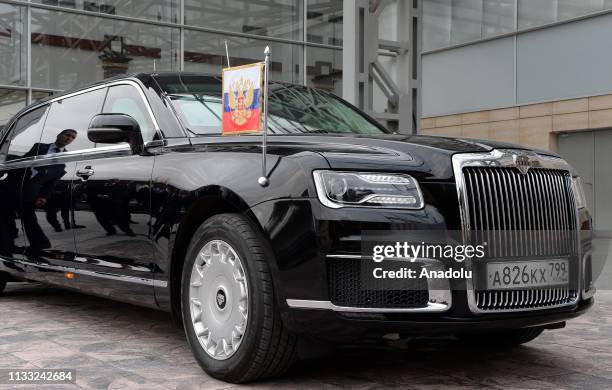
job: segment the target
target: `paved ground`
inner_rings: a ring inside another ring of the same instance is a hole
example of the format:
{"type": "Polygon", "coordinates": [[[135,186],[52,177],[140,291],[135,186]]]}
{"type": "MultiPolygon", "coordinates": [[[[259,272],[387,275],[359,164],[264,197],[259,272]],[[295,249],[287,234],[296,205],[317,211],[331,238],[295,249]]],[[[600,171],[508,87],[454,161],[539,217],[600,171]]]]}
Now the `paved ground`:
{"type": "MultiPolygon", "coordinates": [[[[199,369],[192,356],[181,332],[174,327],[167,314],[37,285],[10,284],[6,296],[0,298],[0,368],[73,368],[77,370],[77,385],[82,388],[205,389],[233,387],[210,378],[199,369]]],[[[597,306],[588,314],[572,322],[564,330],[548,331],[535,341],[512,352],[485,352],[466,349],[450,339],[415,340],[392,347],[364,348],[340,350],[324,358],[301,363],[283,378],[259,384],[259,388],[349,388],[371,389],[394,388],[422,388],[449,389],[483,387],[500,389],[587,388],[612,389],[612,292],[599,293],[597,306]]],[[[62,388],[54,385],[50,389],[62,388]]]]}

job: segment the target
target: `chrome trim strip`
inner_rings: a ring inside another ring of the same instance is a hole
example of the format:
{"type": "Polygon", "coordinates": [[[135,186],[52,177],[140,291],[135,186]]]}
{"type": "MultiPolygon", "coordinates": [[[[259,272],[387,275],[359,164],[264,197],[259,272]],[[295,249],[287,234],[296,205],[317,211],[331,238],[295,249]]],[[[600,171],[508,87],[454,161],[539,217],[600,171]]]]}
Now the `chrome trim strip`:
{"type": "Polygon", "coordinates": [[[439,303],[428,303],[427,307],[419,308],[372,308],[350,307],[337,306],[329,301],[310,300],[288,299],[286,301],[289,307],[299,309],[331,310],[337,312],[349,312],[372,313],[428,313],[443,312],[449,309],[450,305],[439,303]]]}
{"type": "Polygon", "coordinates": [[[21,260],[0,258],[0,260],[10,262],[16,263],[28,266],[61,272],[71,272],[78,275],[82,275],[124,282],[144,285],[148,285],[156,287],[167,288],[169,283],[167,281],[144,278],[101,273],[93,271],[77,269],[63,266],[59,266],[47,264],[33,263],[21,260]]]}
{"type": "Polygon", "coordinates": [[[58,163],[63,163],[72,161],[76,161],[88,159],[93,159],[124,156],[132,155],[130,147],[131,146],[122,144],[123,145],[117,145],[92,149],[81,150],[72,152],[48,154],[35,159],[27,166],[34,167],[58,163]]]}
{"type": "Polygon", "coordinates": [[[108,274],[104,274],[92,271],[86,270],[75,270],[74,273],[89,276],[118,281],[145,285],[149,285],[154,287],[167,288],[168,284],[167,281],[158,280],[152,279],[129,276],[124,276],[108,274]]]}
{"type": "Polygon", "coordinates": [[[66,95],[62,95],[45,102],[47,104],[59,101],[85,93],[91,92],[99,89],[112,87],[119,85],[130,85],[136,88],[147,109],[148,114],[153,122],[155,131],[160,131],[159,125],[154,115],[147,98],[142,89],[140,85],[136,82],[128,79],[123,79],[125,80],[120,80],[95,86],[71,93],[66,95]]]}
{"type": "Polygon", "coordinates": [[[21,159],[17,161],[12,161],[9,163],[0,163],[0,169],[5,170],[10,170],[17,169],[26,168],[30,166],[34,160],[34,158],[30,158],[26,159],[21,159]]]}
{"type": "Polygon", "coordinates": [[[59,153],[48,154],[2,164],[0,162],[0,169],[15,169],[42,166],[50,164],[61,163],[80,160],[86,158],[97,157],[101,158],[127,155],[131,155],[131,149],[129,145],[125,144],[113,145],[105,147],[86,149],[75,151],[71,151],[59,153]]]}
{"type": "Polygon", "coordinates": [[[357,255],[347,254],[329,254],[325,256],[328,259],[358,259],[369,258],[366,256],[357,255]]]}
{"type": "Polygon", "coordinates": [[[39,156],[32,162],[31,166],[47,165],[51,163],[79,160],[86,158],[99,157],[97,158],[114,157],[132,155],[132,150],[129,145],[125,144],[120,145],[104,146],[99,148],[78,150],[73,152],[46,154],[43,156],[39,156]]]}
{"type": "MultiPolygon", "coordinates": [[[[571,293],[568,287],[553,287],[542,290],[498,290],[476,293],[475,298],[477,305],[484,306],[491,306],[491,299],[493,298],[494,305],[485,309],[478,308],[479,313],[497,313],[533,310],[547,310],[566,306],[576,303],[573,300],[568,303],[560,303],[550,304],[550,302],[555,302],[570,299],[571,293]],[[534,304],[542,305],[534,308],[512,309],[497,309],[495,306],[518,305],[519,303],[525,305],[534,304]],[[496,300],[499,296],[499,301],[496,300]]],[[[575,300],[579,296],[577,290],[575,293],[575,300]]]]}
{"type": "MultiPolygon", "coordinates": [[[[518,167],[517,162],[528,160],[532,169],[543,168],[570,172],[572,176],[576,174],[571,166],[563,159],[539,154],[533,151],[518,149],[495,149],[490,152],[476,153],[461,153],[453,155],[452,162],[459,205],[463,239],[464,243],[469,242],[470,229],[469,202],[463,171],[465,167],[518,167]]],[[[473,281],[471,278],[466,280],[468,303],[470,310],[476,314],[516,312],[540,310],[545,310],[549,307],[490,310],[480,310],[476,301],[473,281]]],[[[578,216],[579,212],[572,192],[571,192],[575,209],[575,222],[578,247],[578,257],[581,261],[582,255],[580,246],[578,216]]],[[[579,266],[578,289],[581,290],[582,278],[582,266],[579,266]]],[[[575,299],[566,304],[557,307],[574,305],[581,294],[577,294],[575,299]]],[[[466,270],[472,270],[471,260],[465,260],[466,270]]]]}

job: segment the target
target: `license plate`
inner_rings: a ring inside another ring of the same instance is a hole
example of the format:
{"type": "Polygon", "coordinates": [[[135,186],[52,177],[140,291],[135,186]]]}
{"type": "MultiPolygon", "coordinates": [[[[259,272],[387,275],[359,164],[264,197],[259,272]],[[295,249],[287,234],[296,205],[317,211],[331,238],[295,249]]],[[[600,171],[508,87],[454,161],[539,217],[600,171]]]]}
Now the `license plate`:
{"type": "Polygon", "coordinates": [[[522,288],[543,287],[568,284],[569,280],[569,261],[566,259],[558,260],[533,261],[513,262],[492,262],[487,264],[487,289],[492,290],[520,289],[522,288]]]}

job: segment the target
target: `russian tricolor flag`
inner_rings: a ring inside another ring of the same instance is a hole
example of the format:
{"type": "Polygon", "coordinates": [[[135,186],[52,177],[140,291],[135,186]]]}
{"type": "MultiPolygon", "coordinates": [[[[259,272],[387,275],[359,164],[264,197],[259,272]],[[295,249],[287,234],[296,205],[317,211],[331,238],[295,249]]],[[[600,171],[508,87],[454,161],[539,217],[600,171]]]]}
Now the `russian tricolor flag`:
{"type": "Polygon", "coordinates": [[[263,63],[255,63],[255,64],[223,69],[223,134],[235,134],[261,132],[262,125],[261,120],[261,95],[263,75],[263,63]]]}

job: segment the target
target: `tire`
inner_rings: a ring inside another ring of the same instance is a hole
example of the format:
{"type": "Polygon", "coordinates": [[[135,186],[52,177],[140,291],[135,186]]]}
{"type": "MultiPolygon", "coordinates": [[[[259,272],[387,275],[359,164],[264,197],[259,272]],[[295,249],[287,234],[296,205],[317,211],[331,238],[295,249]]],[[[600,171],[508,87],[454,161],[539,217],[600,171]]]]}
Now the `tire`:
{"type": "Polygon", "coordinates": [[[7,275],[0,273],[0,296],[3,295],[4,290],[5,290],[8,279],[7,275]]]}
{"type": "Polygon", "coordinates": [[[544,329],[537,327],[530,328],[514,329],[501,331],[462,335],[455,336],[462,342],[474,346],[482,348],[509,348],[518,346],[529,342],[541,335],[544,329]]]}
{"type": "Polygon", "coordinates": [[[195,232],[187,252],[182,277],[182,315],[188,342],[199,365],[212,377],[231,383],[242,383],[281,375],[290,367],[296,357],[297,337],[286,329],[282,321],[273,286],[272,277],[267,260],[273,258],[264,238],[247,218],[236,214],[220,214],[205,221],[195,232]],[[219,337],[230,334],[229,340],[219,337]],[[242,332],[242,337],[235,337],[236,333],[242,332]],[[197,259],[198,269],[194,269],[197,259]],[[225,252],[225,257],[218,255],[225,252]]]}

